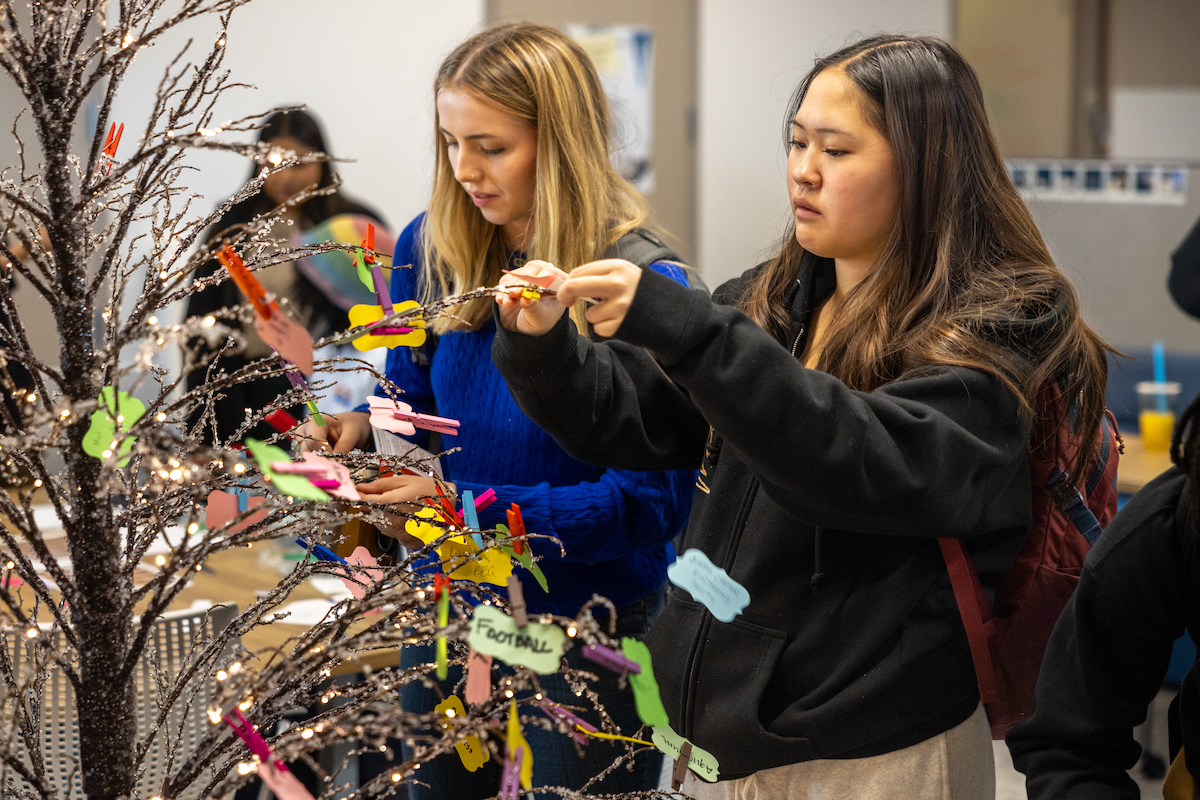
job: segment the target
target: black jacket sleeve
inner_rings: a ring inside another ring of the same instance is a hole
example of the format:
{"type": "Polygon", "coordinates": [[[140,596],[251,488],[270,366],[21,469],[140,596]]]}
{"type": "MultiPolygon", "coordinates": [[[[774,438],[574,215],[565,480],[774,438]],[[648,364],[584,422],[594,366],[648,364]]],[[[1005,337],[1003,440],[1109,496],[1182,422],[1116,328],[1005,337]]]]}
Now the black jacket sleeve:
{"type": "Polygon", "coordinates": [[[633,348],[593,344],[574,335],[566,323],[539,341],[503,330],[493,353],[519,405],[578,457],[605,464],[631,455],[698,459],[704,419],[753,471],[776,503],[812,524],[843,529],[910,535],[970,536],[973,532],[1029,525],[1030,508],[1009,502],[1014,484],[1028,479],[1025,454],[1027,431],[1018,413],[1016,400],[991,377],[970,369],[934,368],[918,371],[873,393],[855,392],[828,374],[808,369],[743,313],[646,270],[618,337],[633,348]],[[653,352],[654,361],[639,353],[639,347],[653,352]]]}
{"type": "Polygon", "coordinates": [[[1172,265],[1168,279],[1168,289],[1175,302],[1186,312],[1196,317],[1200,317],[1200,219],[1172,255],[1172,265]]]}
{"type": "Polygon", "coordinates": [[[1136,800],[1142,795],[1127,771],[1137,764],[1141,749],[1133,737],[1133,728],[1145,720],[1147,707],[1163,683],[1174,641],[1183,633],[1187,618],[1196,619],[1196,592],[1190,577],[1197,554],[1189,525],[1176,510],[1185,478],[1173,469],[1138,493],[1114,518],[1087,559],[1080,583],[1057,623],[1045,654],[1038,680],[1034,715],[1011,730],[1006,738],[1017,768],[1026,774],[1029,800],[1136,800]]]}

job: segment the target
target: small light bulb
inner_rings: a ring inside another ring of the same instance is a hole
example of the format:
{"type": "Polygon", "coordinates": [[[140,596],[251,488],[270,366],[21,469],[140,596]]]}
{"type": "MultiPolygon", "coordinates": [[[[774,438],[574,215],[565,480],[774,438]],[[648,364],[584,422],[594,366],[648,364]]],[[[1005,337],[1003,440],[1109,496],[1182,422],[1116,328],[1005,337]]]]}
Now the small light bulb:
{"type": "Polygon", "coordinates": [[[166,416],[165,412],[161,412],[156,415],[156,420],[159,422],[163,422],[166,420],[166,416]]]}
{"type": "Polygon", "coordinates": [[[199,523],[193,522],[188,525],[187,530],[188,534],[195,534],[199,529],[199,523]]]}
{"type": "Polygon", "coordinates": [[[35,489],[36,488],[40,488],[43,484],[42,480],[37,478],[34,482],[35,489]]]}
{"type": "Polygon", "coordinates": [[[304,739],[309,739],[313,737],[314,733],[313,729],[306,729],[302,731],[301,736],[304,739]]]}
{"type": "Polygon", "coordinates": [[[156,556],[155,562],[157,566],[161,567],[166,564],[166,560],[165,556],[160,554],[161,555],[156,556]]]}
{"type": "Polygon", "coordinates": [[[577,629],[572,625],[567,628],[567,633],[568,637],[575,637],[577,633],[577,629]]]}
{"type": "Polygon", "coordinates": [[[151,315],[147,320],[150,325],[158,325],[158,319],[156,315],[151,315]]]}
{"type": "Polygon", "coordinates": [[[35,638],[39,635],[39,631],[36,627],[32,627],[26,630],[26,636],[31,639],[35,638]]]}
{"type": "Polygon", "coordinates": [[[222,669],[217,672],[215,677],[219,681],[225,681],[228,677],[228,673],[222,669]]]}
{"type": "Polygon", "coordinates": [[[29,393],[26,398],[27,402],[32,403],[37,401],[37,393],[29,393]]]}
{"type": "Polygon", "coordinates": [[[233,468],[236,473],[240,473],[244,472],[246,468],[244,464],[238,463],[233,468]]]}
{"type": "Polygon", "coordinates": [[[211,315],[207,315],[202,321],[202,325],[206,327],[210,327],[214,325],[216,321],[215,317],[211,315]]]}
{"type": "Polygon", "coordinates": [[[397,772],[392,774],[391,778],[393,782],[397,782],[398,783],[401,779],[401,774],[397,772]]]}

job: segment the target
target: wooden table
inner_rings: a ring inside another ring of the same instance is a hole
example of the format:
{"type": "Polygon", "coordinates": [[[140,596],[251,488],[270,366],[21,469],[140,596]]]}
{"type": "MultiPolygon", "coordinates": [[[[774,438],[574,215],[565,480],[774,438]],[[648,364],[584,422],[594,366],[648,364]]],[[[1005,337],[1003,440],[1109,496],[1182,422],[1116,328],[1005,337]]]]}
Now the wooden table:
{"type": "Polygon", "coordinates": [[[1172,466],[1169,452],[1147,452],[1140,436],[1135,433],[1123,433],[1124,451],[1120,457],[1116,484],[1118,492],[1124,494],[1134,494],[1155,478],[1172,466]]]}

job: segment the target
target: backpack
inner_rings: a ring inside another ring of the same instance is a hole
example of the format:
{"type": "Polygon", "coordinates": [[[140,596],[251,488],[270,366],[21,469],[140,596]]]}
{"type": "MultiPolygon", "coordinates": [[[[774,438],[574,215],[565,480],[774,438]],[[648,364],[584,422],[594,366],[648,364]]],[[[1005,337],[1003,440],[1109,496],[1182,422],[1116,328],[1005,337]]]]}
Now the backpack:
{"type": "MultiPolygon", "coordinates": [[[[1084,474],[1088,476],[1082,493],[1071,484],[1066,474],[1077,448],[1069,438],[1071,422],[1062,424],[1057,431],[1049,430],[1050,421],[1044,417],[1035,431],[1029,461],[1032,485],[1033,522],[1015,561],[996,590],[994,605],[989,605],[971,560],[960,539],[938,538],[969,642],[981,696],[994,739],[1003,739],[1008,729],[1032,713],[1036,680],[1051,631],[1078,582],[1086,555],[1118,508],[1115,481],[1121,439],[1112,413],[1106,409],[1099,432],[1100,443],[1084,474]]],[[[1062,401],[1056,388],[1048,398],[1052,405],[1062,401]]]]}

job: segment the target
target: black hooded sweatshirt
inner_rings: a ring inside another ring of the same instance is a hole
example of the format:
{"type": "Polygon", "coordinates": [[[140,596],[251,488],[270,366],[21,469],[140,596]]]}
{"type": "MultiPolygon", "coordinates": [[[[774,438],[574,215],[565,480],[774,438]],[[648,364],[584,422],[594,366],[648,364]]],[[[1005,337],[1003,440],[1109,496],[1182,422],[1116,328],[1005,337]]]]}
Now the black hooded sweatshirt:
{"type": "MultiPolygon", "coordinates": [[[[868,757],[917,744],[964,721],[980,704],[971,656],[936,536],[964,539],[985,587],[996,585],[1012,563],[1032,520],[1026,433],[1016,399],[999,381],[978,370],[942,366],[917,368],[872,393],[853,391],[828,374],[806,368],[798,361],[813,310],[833,292],[835,280],[832,261],[806,255],[790,303],[793,345],[785,348],[733,306],[755,270],[705,296],[644,270],[635,297],[616,338],[600,344],[579,336],[567,318],[543,338],[499,330],[492,354],[519,406],[579,459],[624,469],[703,468],[681,550],[698,548],[750,592],[750,604],[730,623],[721,622],[679,588],[646,639],[672,728],[716,757],[722,780],[811,759],[868,757]]],[[[1029,340],[1032,320],[1020,320],[1008,338],[1029,340]]],[[[1058,318],[1049,314],[1043,331],[1051,336],[1058,318]]]]}

